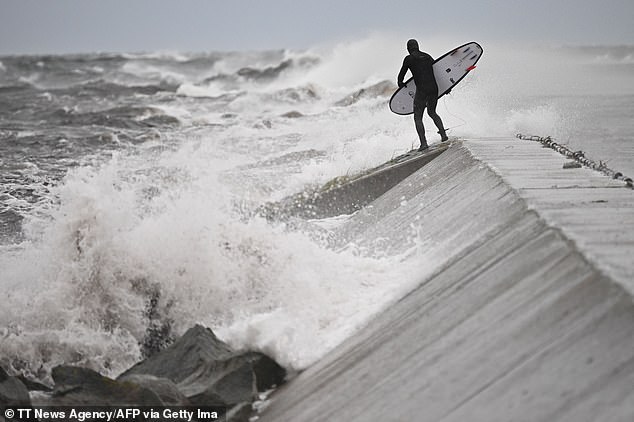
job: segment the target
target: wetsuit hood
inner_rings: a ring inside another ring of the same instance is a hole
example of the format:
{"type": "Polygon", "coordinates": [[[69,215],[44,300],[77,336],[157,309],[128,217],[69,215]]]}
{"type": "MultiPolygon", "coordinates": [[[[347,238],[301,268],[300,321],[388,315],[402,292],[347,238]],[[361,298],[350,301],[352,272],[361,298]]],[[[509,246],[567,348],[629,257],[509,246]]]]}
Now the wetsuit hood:
{"type": "Polygon", "coordinates": [[[407,48],[408,52],[419,51],[419,46],[418,42],[414,39],[410,39],[407,43],[407,48]]]}

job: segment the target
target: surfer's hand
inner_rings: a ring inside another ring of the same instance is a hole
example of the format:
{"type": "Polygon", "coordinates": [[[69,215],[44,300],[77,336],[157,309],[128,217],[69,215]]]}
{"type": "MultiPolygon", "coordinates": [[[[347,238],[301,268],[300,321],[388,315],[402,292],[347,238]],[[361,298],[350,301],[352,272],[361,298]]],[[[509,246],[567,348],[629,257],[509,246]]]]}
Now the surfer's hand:
{"type": "Polygon", "coordinates": [[[398,84],[399,88],[401,88],[407,85],[406,84],[406,83],[402,81],[399,81],[398,84]]]}

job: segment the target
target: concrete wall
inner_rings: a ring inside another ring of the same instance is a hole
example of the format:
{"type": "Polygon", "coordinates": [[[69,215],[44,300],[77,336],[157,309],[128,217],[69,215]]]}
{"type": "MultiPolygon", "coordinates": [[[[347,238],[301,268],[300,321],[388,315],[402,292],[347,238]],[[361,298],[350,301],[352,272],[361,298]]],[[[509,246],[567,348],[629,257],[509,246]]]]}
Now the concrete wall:
{"type": "Polygon", "coordinates": [[[476,158],[466,146],[455,145],[355,215],[342,230],[341,242],[355,241],[372,253],[373,249],[400,253],[420,241],[437,268],[432,276],[420,280],[420,286],[375,318],[370,324],[272,395],[270,404],[258,421],[634,421],[634,305],[628,292],[598,269],[559,228],[549,225],[501,175],[476,158]]]}

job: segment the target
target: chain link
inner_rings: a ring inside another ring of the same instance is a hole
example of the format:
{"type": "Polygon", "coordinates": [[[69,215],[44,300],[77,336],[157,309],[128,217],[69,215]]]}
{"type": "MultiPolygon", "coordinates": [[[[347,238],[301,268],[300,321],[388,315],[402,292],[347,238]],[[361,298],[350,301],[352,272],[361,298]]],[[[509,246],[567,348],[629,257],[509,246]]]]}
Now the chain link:
{"type": "Polygon", "coordinates": [[[634,188],[634,183],[632,178],[624,176],[621,172],[614,171],[608,167],[605,162],[601,161],[597,162],[585,157],[585,153],[582,150],[574,151],[563,145],[558,144],[554,139],[549,136],[544,137],[528,135],[518,134],[515,136],[519,139],[539,142],[546,147],[550,148],[569,158],[570,158],[582,165],[605,174],[614,179],[623,181],[630,188],[634,188]]]}

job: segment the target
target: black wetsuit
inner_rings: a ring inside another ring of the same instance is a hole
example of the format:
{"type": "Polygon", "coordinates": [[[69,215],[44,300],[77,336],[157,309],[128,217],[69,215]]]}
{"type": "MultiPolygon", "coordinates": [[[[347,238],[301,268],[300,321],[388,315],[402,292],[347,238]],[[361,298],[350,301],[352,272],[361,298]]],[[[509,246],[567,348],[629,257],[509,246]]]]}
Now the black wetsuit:
{"type": "Polygon", "coordinates": [[[443,140],[446,140],[446,136],[442,121],[440,117],[436,112],[436,108],[438,96],[438,87],[434,75],[432,66],[434,62],[433,58],[429,54],[416,50],[410,50],[410,54],[404,58],[402,67],[398,75],[398,86],[404,86],[403,80],[408,69],[410,70],[414,79],[416,87],[416,93],[414,99],[414,117],[416,129],[421,143],[421,149],[427,146],[422,118],[426,106],[429,114],[436,125],[443,140]]]}

